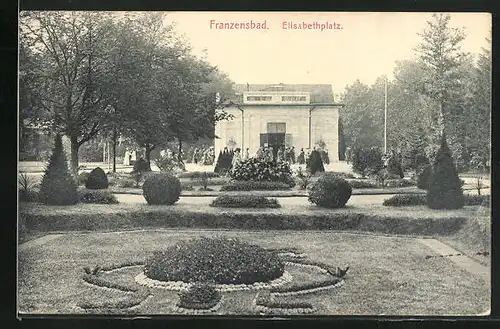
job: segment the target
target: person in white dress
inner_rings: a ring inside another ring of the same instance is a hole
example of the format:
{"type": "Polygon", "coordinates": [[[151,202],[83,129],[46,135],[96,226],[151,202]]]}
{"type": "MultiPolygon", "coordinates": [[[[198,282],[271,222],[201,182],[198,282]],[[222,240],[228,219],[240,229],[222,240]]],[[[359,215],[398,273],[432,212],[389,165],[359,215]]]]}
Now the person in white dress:
{"type": "Polygon", "coordinates": [[[130,154],[129,150],[126,150],[124,155],[123,164],[124,165],[128,166],[130,165],[130,161],[131,153],[130,154]]]}

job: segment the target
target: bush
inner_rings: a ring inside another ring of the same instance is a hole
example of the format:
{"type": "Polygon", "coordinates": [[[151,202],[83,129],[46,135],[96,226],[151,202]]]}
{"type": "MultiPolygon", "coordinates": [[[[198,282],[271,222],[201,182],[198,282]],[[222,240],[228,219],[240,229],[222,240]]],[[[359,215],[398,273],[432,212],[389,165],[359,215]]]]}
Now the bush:
{"type": "Polygon", "coordinates": [[[423,194],[397,194],[388,199],[384,200],[383,203],[384,206],[410,206],[425,205],[426,203],[426,196],[423,194]]]}
{"type": "Polygon", "coordinates": [[[450,151],[447,144],[445,135],[443,134],[441,141],[441,145],[439,149],[429,177],[429,181],[427,193],[427,204],[430,209],[458,209],[464,207],[464,198],[460,180],[450,151]]]}
{"type": "Polygon", "coordinates": [[[352,179],[356,178],[352,173],[340,172],[329,171],[328,173],[334,174],[345,179],[352,179]]]}
{"type": "Polygon", "coordinates": [[[134,164],[133,168],[133,172],[136,172],[141,173],[150,171],[150,168],[146,160],[142,158],[138,158],[134,164]]]}
{"type": "Polygon", "coordinates": [[[340,208],[345,206],[351,195],[352,189],[349,183],[345,180],[333,174],[325,173],[327,174],[322,175],[309,191],[309,201],[321,207],[330,208],[340,208]]]}
{"type": "Polygon", "coordinates": [[[240,162],[237,166],[230,171],[230,177],[235,180],[240,181],[258,181],[281,182],[287,184],[291,187],[295,186],[295,182],[292,176],[292,172],[290,166],[287,162],[281,162],[260,160],[256,158],[250,158],[240,162]]]}
{"type": "Polygon", "coordinates": [[[92,189],[88,190],[83,190],[79,192],[79,201],[83,203],[102,204],[117,204],[119,203],[114,194],[108,191],[97,190],[93,190],[92,189]]]}
{"type": "Polygon", "coordinates": [[[89,173],[87,172],[81,172],[78,176],[77,181],[78,179],[78,185],[85,185],[87,180],[89,176],[89,173]]]}
{"type": "Polygon", "coordinates": [[[156,158],[154,161],[156,165],[160,170],[162,172],[172,174],[180,170],[183,170],[184,168],[183,164],[179,162],[177,157],[173,158],[175,157],[164,155],[166,156],[156,158]]]}
{"type": "Polygon", "coordinates": [[[376,148],[371,148],[369,149],[355,149],[352,156],[352,165],[354,172],[358,173],[364,177],[368,174],[375,174],[384,168],[384,164],[382,158],[382,154],[380,150],[376,148]]]}
{"type": "Polygon", "coordinates": [[[214,207],[239,208],[277,208],[281,207],[277,200],[273,198],[268,198],[261,196],[255,196],[251,195],[243,196],[239,196],[221,195],[212,201],[211,206],[214,207]]]}
{"type": "Polygon", "coordinates": [[[197,179],[202,177],[206,175],[207,178],[216,178],[220,177],[220,174],[213,172],[205,172],[196,171],[192,172],[183,172],[178,175],[179,178],[184,178],[197,179]]]}
{"type": "MultiPolygon", "coordinates": [[[[427,199],[425,194],[399,194],[383,201],[383,206],[417,206],[426,205],[427,199]]],[[[490,207],[490,195],[464,195],[464,202],[466,206],[481,206],[490,207]]]]}
{"type": "Polygon", "coordinates": [[[42,203],[54,205],[67,205],[76,204],[78,201],[77,185],[75,180],[69,170],[67,164],[66,156],[64,155],[61,136],[57,135],[55,139],[55,146],[54,148],[40,186],[39,198],[42,203]]]}
{"type": "Polygon", "coordinates": [[[376,188],[378,187],[376,183],[374,182],[369,181],[365,180],[348,180],[349,185],[350,183],[351,188],[357,189],[370,188],[376,188]]]}
{"type": "Polygon", "coordinates": [[[415,184],[413,181],[406,179],[389,179],[385,181],[385,186],[390,187],[406,187],[415,186],[415,184]]]}
{"type": "Polygon", "coordinates": [[[490,195],[465,195],[465,205],[470,206],[482,206],[489,207],[490,205],[490,195]]]}
{"type": "Polygon", "coordinates": [[[179,180],[177,177],[165,174],[155,174],[147,177],[142,187],[144,196],[149,205],[171,205],[178,201],[180,196],[181,190],[181,185],[179,180]]]}
{"type": "Polygon", "coordinates": [[[104,171],[104,170],[99,167],[97,167],[90,172],[86,181],[85,186],[88,189],[106,189],[110,186],[109,185],[108,179],[104,171]]]}
{"type": "Polygon", "coordinates": [[[306,168],[310,171],[312,175],[314,175],[318,172],[324,172],[325,170],[324,171],[323,161],[321,157],[320,152],[314,149],[309,156],[308,160],[306,162],[306,168]]]}
{"type": "Polygon", "coordinates": [[[118,179],[116,184],[117,184],[118,187],[125,188],[132,188],[136,186],[136,182],[133,179],[129,178],[120,178],[122,179],[118,179]]]}
{"type": "Polygon", "coordinates": [[[226,149],[223,153],[221,150],[218,156],[214,170],[215,174],[216,173],[224,174],[230,171],[232,164],[233,154],[226,149]]]}
{"type": "Polygon", "coordinates": [[[307,169],[305,172],[304,172],[300,166],[297,171],[297,172],[296,176],[299,181],[299,188],[302,190],[306,190],[310,183],[312,175],[311,174],[307,169]]]}
{"type": "Polygon", "coordinates": [[[181,292],[179,295],[179,302],[178,306],[183,308],[192,309],[209,309],[215,306],[220,301],[221,297],[220,293],[217,291],[213,285],[205,283],[198,283],[193,285],[185,292],[181,292]]]}
{"type": "Polygon", "coordinates": [[[252,284],[256,282],[267,282],[282,276],[284,271],[284,263],[275,253],[265,250],[259,246],[250,244],[237,239],[220,237],[216,238],[201,237],[178,243],[162,251],[157,251],[146,261],[145,270],[146,276],[153,279],[163,281],[204,282],[210,282],[220,284],[252,284]]]}
{"type": "Polygon", "coordinates": [[[220,191],[245,191],[266,190],[290,190],[290,185],[280,182],[258,181],[232,181],[222,186],[221,187],[220,191]]]}
{"type": "Polygon", "coordinates": [[[38,200],[38,194],[36,190],[34,189],[37,185],[34,178],[24,173],[23,173],[19,175],[18,183],[19,181],[19,201],[24,202],[34,202],[38,200]]]}
{"type": "Polygon", "coordinates": [[[417,175],[417,186],[420,190],[421,189],[427,190],[429,181],[429,179],[432,169],[431,165],[427,165],[423,166],[419,173],[417,175]]]}

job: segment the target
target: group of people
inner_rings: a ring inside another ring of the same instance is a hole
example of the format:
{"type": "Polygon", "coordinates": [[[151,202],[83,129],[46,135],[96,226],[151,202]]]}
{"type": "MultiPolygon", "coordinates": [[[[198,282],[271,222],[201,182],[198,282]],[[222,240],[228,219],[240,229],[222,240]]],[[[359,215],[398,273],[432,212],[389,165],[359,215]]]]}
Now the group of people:
{"type": "MultiPolygon", "coordinates": [[[[295,164],[296,160],[295,151],[295,147],[279,147],[276,152],[272,146],[267,147],[261,147],[257,150],[256,157],[259,159],[269,161],[287,162],[290,164],[295,164]]],[[[247,153],[248,155],[248,148],[247,153]]]]}
{"type": "Polygon", "coordinates": [[[196,148],[194,149],[192,159],[192,163],[196,164],[205,165],[213,165],[215,161],[215,151],[213,146],[211,146],[203,150],[196,148]]]}

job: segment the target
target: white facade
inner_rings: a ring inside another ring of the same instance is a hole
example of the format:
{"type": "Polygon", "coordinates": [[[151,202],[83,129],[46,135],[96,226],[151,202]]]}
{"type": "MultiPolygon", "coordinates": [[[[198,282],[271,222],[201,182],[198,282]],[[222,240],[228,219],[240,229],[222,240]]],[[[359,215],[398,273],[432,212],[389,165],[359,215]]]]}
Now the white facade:
{"type": "Polygon", "coordinates": [[[268,124],[277,123],[286,126],[284,133],[286,146],[295,146],[296,156],[301,149],[313,148],[320,139],[324,141],[329,154],[330,161],[338,163],[338,148],[339,144],[338,127],[341,104],[311,104],[309,92],[278,92],[262,91],[260,92],[243,92],[243,102],[239,104],[233,104],[224,109],[235,117],[231,120],[219,122],[216,126],[215,134],[220,138],[215,138],[215,156],[225,147],[232,148],[240,148],[244,151],[248,147],[250,155],[254,155],[267,137],[263,136],[269,133],[268,124]]]}

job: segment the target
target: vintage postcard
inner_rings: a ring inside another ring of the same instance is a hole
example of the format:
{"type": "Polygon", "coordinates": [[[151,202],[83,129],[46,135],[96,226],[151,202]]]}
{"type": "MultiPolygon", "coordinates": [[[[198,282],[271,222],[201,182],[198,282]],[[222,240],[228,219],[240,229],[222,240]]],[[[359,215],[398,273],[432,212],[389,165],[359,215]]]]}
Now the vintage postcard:
{"type": "Polygon", "coordinates": [[[491,14],[484,13],[268,12],[173,12],[19,11],[19,75],[18,250],[17,315],[85,315],[280,316],[485,316],[490,314],[491,285],[490,238],[491,14]]]}

